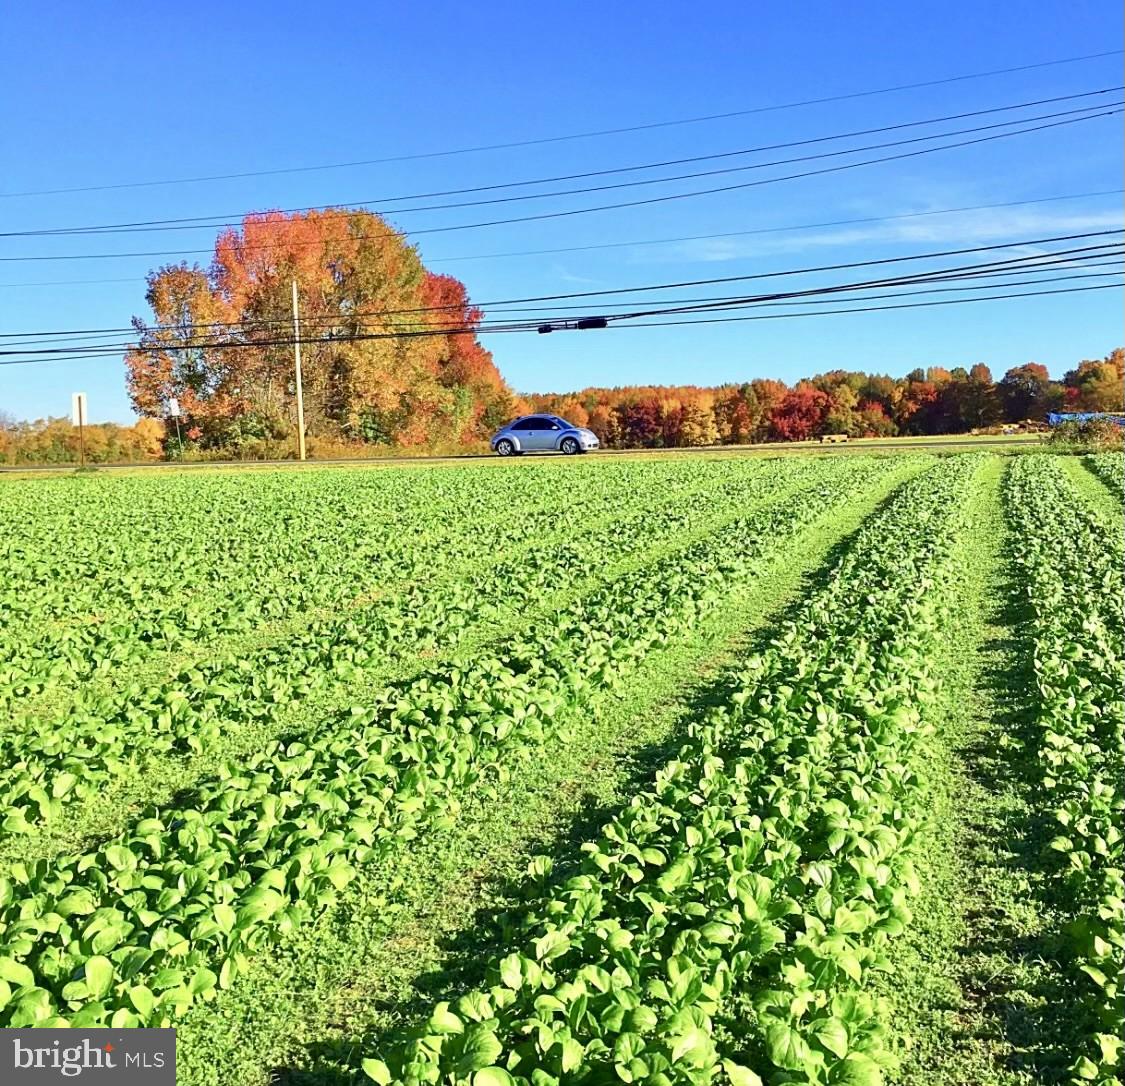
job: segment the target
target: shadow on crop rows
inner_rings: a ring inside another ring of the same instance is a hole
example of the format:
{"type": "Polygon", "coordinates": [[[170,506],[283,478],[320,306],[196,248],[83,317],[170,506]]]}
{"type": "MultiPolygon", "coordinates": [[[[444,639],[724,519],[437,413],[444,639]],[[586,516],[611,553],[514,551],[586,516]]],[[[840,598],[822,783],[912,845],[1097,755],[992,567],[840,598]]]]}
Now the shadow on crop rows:
{"type": "MultiPolygon", "coordinates": [[[[1004,634],[984,643],[981,681],[991,694],[996,728],[981,733],[977,741],[963,751],[967,770],[996,801],[968,826],[978,849],[985,854],[985,863],[1004,869],[1003,885],[1016,890],[966,916],[970,936],[959,952],[972,964],[962,979],[965,997],[981,1009],[981,1037],[998,1036],[1005,1041],[1007,1071],[1047,1084],[1067,1080],[1068,1042],[1079,1030],[1072,987],[1056,964],[1059,957],[1059,903],[1047,893],[1043,872],[1045,848],[1052,832],[1047,819],[1036,756],[1039,740],[1035,718],[1035,681],[1030,606],[1020,585],[1012,578],[1013,562],[1007,561],[1005,582],[992,605],[994,626],[1004,634]]],[[[1018,535],[1011,533],[1012,546],[1019,546],[1018,535]]]]}
{"type": "MultiPolygon", "coordinates": [[[[443,957],[441,968],[418,976],[410,999],[394,1001],[393,1018],[398,1025],[308,1045],[303,1067],[275,1068],[270,1081],[277,1086],[349,1086],[357,1082],[356,1069],[362,1057],[383,1053],[429,1016],[436,1002],[453,1000],[484,983],[488,963],[514,948],[513,932],[530,904],[572,875],[581,861],[580,844],[592,838],[620,811],[620,804],[607,804],[587,793],[582,816],[569,822],[561,831],[539,843],[536,854],[550,857],[554,866],[548,882],[529,893],[527,880],[481,878],[505,906],[477,910],[470,923],[442,945],[443,957]]],[[[623,762],[624,793],[647,789],[657,770],[678,753],[683,738],[679,727],[670,739],[631,751],[623,762]]],[[[712,707],[726,703],[735,684],[737,660],[694,688],[683,700],[682,722],[699,716],[712,707]]],[[[830,584],[838,561],[852,544],[854,532],[847,534],[830,549],[819,566],[802,578],[794,598],[802,598],[830,584]]],[[[777,625],[791,607],[790,603],[781,605],[760,624],[756,633],[737,646],[738,659],[766,650],[777,625]]],[[[894,492],[880,503],[880,507],[894,502],[894,492]]]]}

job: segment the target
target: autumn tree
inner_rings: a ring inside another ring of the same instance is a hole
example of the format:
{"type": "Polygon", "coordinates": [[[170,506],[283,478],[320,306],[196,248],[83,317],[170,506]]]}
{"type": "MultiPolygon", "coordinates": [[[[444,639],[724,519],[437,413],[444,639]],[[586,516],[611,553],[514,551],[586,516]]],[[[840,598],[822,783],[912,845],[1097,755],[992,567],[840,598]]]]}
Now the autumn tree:
{"type": "Polygon", "coordinates": [[[859,397],[849,383],[842,383],[835,386],[828,392],[829,402],[823,425],[823,432],[858,436],[862,428],[857,412],[859,397]]]}
{"type": "Polygon", "coordinates": [[[772,411],[770,417],[770,435],[775,439],[785,441],[807,440],[823,432],[824,419],[831,405],[831,401],[827,393],[808,382],[800,382],[772,411]]]}
{"type": "Polygon", "coordinates": [[[857,428],[854,432],[859,436],[868,437],[882,437],[891,436],[896,433],[896,427],[880,401],[864,400],[859,403],[855,416],[857,428]]]}
{"type": "Polygon", "coordinates": [[[900,432],[917,435],[935,432],[932,428],[937,418],[936,408],[939,392],[935,384],[927,380],[922,370],[916,370],[908,374],[906,379],[896,387],[893,414],[894,421],[900,432]]]}
{"type": "Polygon", "coordinates": [[[663,412],[660,400],[654,395],[648,395],[619,404],[617,410],[621,446],[627,448],[647,448],[660,447],[663,436],[663,412]]]}
{"type": "Polygon", "coordinates": [[[277,212],[248,215],[240,226],[220,235],[209,270],[177,264],[150,274],[147,296],[154,321],[134,320],[141,342],[126,358],[129,391],[137,411],[149,416],[165,415],[169,397],[176,396],[187,419],[212,444],[289,432],[295,423],[291,305],[292,282],[297,282],[301,316],[303,380],[306,425],[310,434],[410,445],[479,437],[511,411],[512,396],[474,332],[483,314],[469,303],[462,285],[450,277],[427,274],[414,248],[378,216],[368,211],[328,210],[287,215],[277,212]]]}
{"type": "Polygon", "coordinates": [[[687,447],[697,447],[715,445],[719,440],[719,433],[713,410],[699,402],[687,402],[681,409],[680,432],[680,445],[687,447]]]}
{"type": "Polygon", "coordinates": [[[1049,406],[1051,381],[1046,367],[1037,363],[1028,363],[1008,370],[997,388],[1005,419],[1010,422],[1043,418],[1049,406]]]}
{"type": "Polygon", "coordinates": [[[1070,406],[1081,411],[1120,413],[1125,410],[1125,350],[1118,348],[1102,360],[1085,360],[1064,376],[1063,384],[1069,390],[1073,390],[1073,395],[1069,398],[1070,406]]]}

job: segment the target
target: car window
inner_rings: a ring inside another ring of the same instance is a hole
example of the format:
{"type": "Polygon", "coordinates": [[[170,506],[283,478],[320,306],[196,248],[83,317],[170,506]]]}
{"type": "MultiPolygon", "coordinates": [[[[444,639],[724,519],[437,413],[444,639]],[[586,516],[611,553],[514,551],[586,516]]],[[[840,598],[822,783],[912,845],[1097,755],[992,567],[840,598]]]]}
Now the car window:
{"type": "Polygon", "coordinates": [[[541,421],[536,418],[529,418],[518,421],[510,429],[517,430],[533,430],[541,427],[541,421]]]}

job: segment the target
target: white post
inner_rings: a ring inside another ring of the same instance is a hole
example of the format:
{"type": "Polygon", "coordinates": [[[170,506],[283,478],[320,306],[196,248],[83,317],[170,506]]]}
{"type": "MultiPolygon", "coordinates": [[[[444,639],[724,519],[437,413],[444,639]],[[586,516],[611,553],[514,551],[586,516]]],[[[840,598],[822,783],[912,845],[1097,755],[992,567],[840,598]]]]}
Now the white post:
{"type": "Polygon", "coordinates": [[[301,357],[297,283],[295,278],[292,282],[292,295],[295,365],[299,460],[304,461],[306,457],[304,414],[303,405],[302,369],[301,357]]]}

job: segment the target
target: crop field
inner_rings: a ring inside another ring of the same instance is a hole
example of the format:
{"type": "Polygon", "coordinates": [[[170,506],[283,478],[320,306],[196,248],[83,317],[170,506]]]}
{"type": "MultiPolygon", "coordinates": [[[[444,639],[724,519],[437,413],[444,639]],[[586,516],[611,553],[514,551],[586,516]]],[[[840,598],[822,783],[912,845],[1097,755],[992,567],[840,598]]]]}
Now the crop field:
{"type": "Polygon", "coordinates": [[[803,457],[572,458],[455,465],[0,478],[0,1026],[176,1026],[180,1086],[342,1086],[366,1083],[903,1086],[1113,1085],[1125,1074],[1123,818],[1125,699],[1125,461],[1119,456],[977,452],[803,457]]]}

